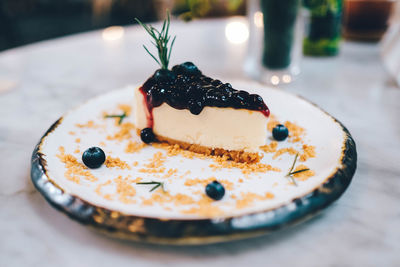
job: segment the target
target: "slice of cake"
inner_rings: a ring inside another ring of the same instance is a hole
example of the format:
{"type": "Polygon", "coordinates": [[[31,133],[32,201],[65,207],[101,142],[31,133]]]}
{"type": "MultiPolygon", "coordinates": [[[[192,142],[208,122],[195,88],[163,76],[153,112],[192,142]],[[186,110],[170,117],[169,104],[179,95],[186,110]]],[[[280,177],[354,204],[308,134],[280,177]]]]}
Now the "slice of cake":
{"type": "MultiPolygon", "coordinates": [[[[177,144],[182,148],[195,152],[210,155],[225,156],[229,159],[240,162],[256,162],[260,160],[259,147],[265,145],[267,136],[267,121],[269,114],[269,109],[259,95],[233,89],[229,83],[223,83],[219,80],[215,80],[202,74],[200,70],[192,63],[188,62],[174,66],[172,70],[168,70],[169,53],[167,48],[169,39],[168,33],[169,21],[169,16],[160,32],[150,26],[141,24],[153,38],[158,51],[159,61],[153,54],[152,57],[162,66],[142,86],[135,89],[134,97],[135,124],[143,141],[147,143],[155,141],[177,144]]],[[[150,53],[146,47],[146,51],[150,53]]]]}
{"type": "Polygon", "coordinates": [[[176,66],[171,71],[159,70],[140,87],[135,89],[135,115],[136,127],[140,130],[151,128],[157,140],[173,144],[179,144],[182,148],[209,155],[227,155],[229,159],[241,162],[257,162],[261,156],[257,153],[259,146],[265,145],[267,133],[266,125],[269,111],[262,98],[258,95],[236,90],[229,84],[204,76],[193,63],[187,62],[176,66]]]}

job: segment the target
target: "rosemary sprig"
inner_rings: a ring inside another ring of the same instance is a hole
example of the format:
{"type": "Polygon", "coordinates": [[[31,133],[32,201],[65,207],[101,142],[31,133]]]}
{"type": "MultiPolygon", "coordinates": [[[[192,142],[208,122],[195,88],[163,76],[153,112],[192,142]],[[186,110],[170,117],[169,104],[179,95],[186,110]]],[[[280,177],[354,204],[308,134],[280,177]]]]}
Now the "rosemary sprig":
{"type": "Polygon", "coordinates": [[[298,153],[297,152],[293,163],[287,175],[285,176],[289,176],[290,174],[293,170],[296,163],[298,157],[298,153]]]}
{"type": "Polygon", "coordinates": [[[105,115],[104,118],[119,118],[118,124],[120,125],[125,117],[127,117],[127,116],[126,112],[122,112],[124,113],[120,115],[114,115],[116,114],[112,115],[105,115]]]}
{"type": "Polygon", "coordinates": [[[303,169],[292,172],[287,175],[292,175],[303,172],[311,170],[307,168],[305,169],[303,169]]]}
{"type": "Polygon", "coordinates": [[[297,182],[296,181],[292,175],[303,172],[310,170],[308,168],[295,171],[293,171],[294,168],[297,161],[298,155],[299,157],[298,152],[295,157],[294,161],[289,171],[286,176],[287,177],[288,177],[293,184],[297,186],[298,186],[297,182]]]}
{"type": "Polygon", "coordinates": [[[150,181],[152,182],[139,182],[135,184],[144,185],[155,185],[155,186],[151,188],[149,192],[151,192],[155,190],[159,187],[161,186],[162,189],[165,193],[164,182],[150,181]]]}
{"type": "Polygon", "coordinates": [[[159,31],[150,25],[143,24],[139,19],[135,18],[135,19],[149,34],[153,39],[152,43],[156,48],[158,52],[158,56],[159,60],[151,53],[145,45],[143,45],[144,48],[151,57],[159,64],[162,69],[168,69],[168,66],[171,54],[172,48],[176,38],[176,36],[173,38],[170,46],[168,49],[168,44],[170,40],[170,36],[168,35],[170,23],[170,15],[167,11],[167,19],[163,23],[161,31],[159,31]]]}

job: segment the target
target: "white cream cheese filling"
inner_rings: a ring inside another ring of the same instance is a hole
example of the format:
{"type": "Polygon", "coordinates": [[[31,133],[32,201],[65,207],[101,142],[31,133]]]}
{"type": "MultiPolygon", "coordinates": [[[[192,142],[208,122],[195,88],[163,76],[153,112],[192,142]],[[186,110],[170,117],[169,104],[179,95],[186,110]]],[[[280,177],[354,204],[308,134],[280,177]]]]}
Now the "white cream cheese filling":
{"type": "MultiPolygon", "coordinates": [[[[261,112],[243,109],[211,107],[205,107],[199,115],[195,115],[186,109],[179,110],[172,107],[165,103],[153,109],[153,131],[157,135],[184,142],[214,148],[222,148],[226,150],[233,150],[251,152],[257,152],[258,148],[266,143],[267,131],[267,118],[261,112]]],[[[135,122],[138,129],[149,127],[148,122],[148,112],[144,98],[138,87],[135,90],[135,103],[134,107],[135,113],[135,122]]]]}

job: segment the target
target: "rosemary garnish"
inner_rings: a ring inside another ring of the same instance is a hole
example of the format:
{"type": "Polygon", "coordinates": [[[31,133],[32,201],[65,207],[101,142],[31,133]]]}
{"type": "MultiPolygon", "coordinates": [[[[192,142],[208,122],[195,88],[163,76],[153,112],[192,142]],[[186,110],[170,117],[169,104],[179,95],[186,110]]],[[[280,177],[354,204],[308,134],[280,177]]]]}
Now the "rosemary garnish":
{"type": "Polygon", "coordinates": [[[127,117],[127,116],[126,112],[122,112],[124,113],[120,115],[105,115],[104,118],[119,118],[118,124],[120,125],[125,117],[127,117]]]}
{"type": "Polygon", "coordinates": [[[151,188],[149,192],[151,192],[155,190],[159,187],[161,186],[162,189],[165,193],[164,182],[150,181],[152,182],[139,182],[135,184],[144,185],[155,185],[155,186],[151,188]]]}
{"type": "Polygon", "coordinates": [[[293,176],[292,175],[303,172],[310,170],[308,168],[295,171],[292,170],[294,169],[298,156],[298,152],[295,157],[294,161],[289,171],[286,176],[287,177],[288,177],[293,184],[297,186],[298,186],[298,185],[293,176]]]}
{"type": "Polygon", "coordinates": [[[292,172],[287,175],[292,175],[303,172],[310,170],[307,168],[305,169],[303,169],[292,172]]]}
{"type": "Polygon", "coordinates": [[[298,157],[298,153],[297,152],[293,163],[287,175],[288,177],[292,171],[293,170],[296,163],[298,157]]]}
{"type": "Polygon", "coordinates": [[[154,40],[152,44],[157,48],[159,60],[149,51],[145,45],[143,45],[144,48],[155,61],[159,64],[162,69],[168,69],[169,60],[174,42],[175,43],[176,35],[172,40],[170,47],[168,49],[168,45],[170,38],[168,35],[170,23],[170,15],[167,11],[167,18],[164,22],[162,27],[161,32],[154,28],[153,26],[144,24],[138,19],[136,17],[135,19],[149,34],[154,40]]]}

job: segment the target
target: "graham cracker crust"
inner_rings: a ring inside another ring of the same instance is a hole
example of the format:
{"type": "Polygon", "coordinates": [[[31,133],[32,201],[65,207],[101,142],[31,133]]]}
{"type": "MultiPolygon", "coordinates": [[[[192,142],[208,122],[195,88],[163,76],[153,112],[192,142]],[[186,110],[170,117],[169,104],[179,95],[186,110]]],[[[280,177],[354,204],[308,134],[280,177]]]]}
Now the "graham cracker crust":
{"type": "MultiPolygon", "coordinates": [[[[201,154],[208,156],[216,156],[225,157],[229,160],[242,163],[255,163],[259,162],[262,157],[262,155],[258,153],[247,152],[243,151],[227,150],[219,148],[214,148],[216,149],[195,144],[192,144],[176,140],[158,135],[155,136],[158,142],[167,143],[171,145],[178,145],[182,149],[201,154]]],[[[138,135],[140,136],[140,131],[138,128],[137,131],[138,135]]]]}

